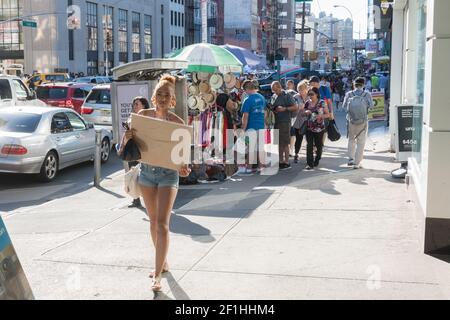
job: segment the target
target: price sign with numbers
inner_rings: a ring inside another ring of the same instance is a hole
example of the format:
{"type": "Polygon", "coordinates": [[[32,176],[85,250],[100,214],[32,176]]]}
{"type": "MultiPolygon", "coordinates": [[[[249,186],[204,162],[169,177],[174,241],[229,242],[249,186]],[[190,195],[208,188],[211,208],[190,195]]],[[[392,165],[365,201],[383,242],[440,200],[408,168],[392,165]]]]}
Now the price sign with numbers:
{"type": "Polygon", "coordinates": [[[397,135],[397,160],[402,161],[406,161],[412,156],[414,152],[420,152],[421,140],[422,118],[422,107],[417,105],[401,105],[397,106],[397,122],[398,126],[397,135]]]}

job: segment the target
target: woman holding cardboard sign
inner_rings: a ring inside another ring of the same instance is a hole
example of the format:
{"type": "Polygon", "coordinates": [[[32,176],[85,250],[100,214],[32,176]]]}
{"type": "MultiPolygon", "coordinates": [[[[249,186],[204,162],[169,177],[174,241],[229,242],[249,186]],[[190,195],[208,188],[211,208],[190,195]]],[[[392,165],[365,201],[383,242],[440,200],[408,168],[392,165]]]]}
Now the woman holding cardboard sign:
{"type": "MultiPolygon", "coordinates": [[[[139,182],[144,200],[151,223],[150,226],[152,239],[156,250],[155,267],[155,271],[150,274],[153,279],[152,290],[156,292],[161,291],[162,288],[161,283],[162,273],[168,272],[168,267],[166,259],[168,254],[169,240],[169,225],[172,209],[177,195],[179,184],[179,177],[187,177],[191,173],[189,168],[186,164],[178,171],[157,167],[142,163],[141,166],[141,173],[139,177],[139,182]]],[[[161,78],[154,91],[152,98],[152,103],[157,108],[140,111],[140,115],[151,117],[175,123],[184,124],[183,120],[169,110],[175,107],[176,103],[175,88],[176,78],[172,76],[166,75],[161,78]]],[[[133,137],[133,129],[125,132],[125,143],[133,137]]]]}

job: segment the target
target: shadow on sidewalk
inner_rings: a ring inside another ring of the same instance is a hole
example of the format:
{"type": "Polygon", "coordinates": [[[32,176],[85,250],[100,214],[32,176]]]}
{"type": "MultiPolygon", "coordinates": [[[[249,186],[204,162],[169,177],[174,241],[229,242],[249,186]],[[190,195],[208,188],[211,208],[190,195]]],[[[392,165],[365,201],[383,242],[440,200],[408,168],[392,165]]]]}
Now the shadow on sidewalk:
{"type": "Polygon", "coordinates": [[[165,276],[169,284],[170,290],[174,297],[174,299],[171,298],[166,294],[162,292],[156,293],[154,293],[154,300],[191,300],[191,299],[184,290],[183,290],[175,279],[169,271],[165,276]]]}
{"type": "Polygon", "coordinates": [[[210,243],[216,241],[216,240],[211,234],[210,230],[198,224],[191,221],[185,217],[181,216],[177,214],[172,214],[169,227],[171,232],[177,234],[181,234],[191,236],[192,240],[203,243],[210,243]]]}

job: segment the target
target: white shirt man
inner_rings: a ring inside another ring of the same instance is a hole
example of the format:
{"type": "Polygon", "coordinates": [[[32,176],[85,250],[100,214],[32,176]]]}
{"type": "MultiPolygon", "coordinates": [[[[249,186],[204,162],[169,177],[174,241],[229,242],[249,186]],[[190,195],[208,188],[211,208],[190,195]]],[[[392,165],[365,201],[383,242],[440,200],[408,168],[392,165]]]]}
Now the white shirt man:
{"type": "Polygon", "coordinates": [[[364,90],[365,81],[364,78],[357,78],[354,83],[355,86],[355,90],[348,92],[345,97],[343,104],[344,109],[347,113],[348,133],[348,152],[349,160],[348,165],[353,167],[355,170],[361,168],[361,163],[363,159],[365,146],[368,132],[368,113],[369,109],[374,107],[374,103],[371,94],[364,90]]]}

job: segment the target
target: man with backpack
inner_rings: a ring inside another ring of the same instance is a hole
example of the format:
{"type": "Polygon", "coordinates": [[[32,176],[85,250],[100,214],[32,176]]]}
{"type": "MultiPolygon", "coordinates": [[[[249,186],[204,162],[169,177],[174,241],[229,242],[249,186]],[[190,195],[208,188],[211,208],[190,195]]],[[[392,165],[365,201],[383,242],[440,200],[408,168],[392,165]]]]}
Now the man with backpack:
{"type": "Polygon", "coordinates": [[[368,129],[368,110],[374,107],[374,103],[371,94],[364,90],[365,83],[365,79],[359,76],[354,83],[354,90],[347,93],[344,100],[343,106],[347,113],[348,133],[348,137],[349,141],[348,146],[349,159],[348,166],[353,166],[354,169],[358,169],[362,167],[360,165],[363,158],[368,129]]]}

